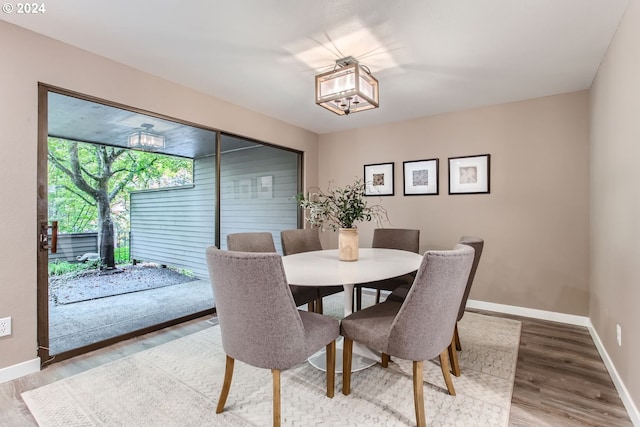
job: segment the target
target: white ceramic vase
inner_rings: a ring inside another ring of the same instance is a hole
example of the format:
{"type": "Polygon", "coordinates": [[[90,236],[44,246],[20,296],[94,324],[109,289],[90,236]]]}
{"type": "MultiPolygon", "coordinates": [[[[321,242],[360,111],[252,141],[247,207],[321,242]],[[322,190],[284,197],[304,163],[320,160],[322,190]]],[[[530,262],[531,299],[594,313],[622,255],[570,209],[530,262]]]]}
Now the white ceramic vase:
{"type": "Polygon", "coordinates": [[[339,261],[346,261],[350,262],[358,260],[358,251],[359,245],[357,228],[340,228],[339,231],[338,241],[339,255],[339,261]]]}

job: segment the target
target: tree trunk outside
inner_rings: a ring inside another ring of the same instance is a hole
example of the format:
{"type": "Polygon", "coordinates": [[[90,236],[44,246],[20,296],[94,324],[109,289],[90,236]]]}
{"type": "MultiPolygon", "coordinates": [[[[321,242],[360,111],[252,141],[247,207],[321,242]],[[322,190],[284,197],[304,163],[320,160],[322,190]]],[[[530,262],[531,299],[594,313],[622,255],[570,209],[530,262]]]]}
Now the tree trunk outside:
{"type": "Polygon", "coordinates": [[[110,217],[103,220],[102,226],[100,250],[100,256],[104,264],[107,269],[111,269],[115,268],[114,238],[114,230],[113,223],[110,217]]]}
{"type": "Polygon", "coordinates": [[[101,195],[98,199],[98,210],[99,232],[98,241],[99,239],[99,249],[100,257],[104,266],[109,269],[115,268],[114,237],[114,230],[109,201],[107,195],[101,195]]]}

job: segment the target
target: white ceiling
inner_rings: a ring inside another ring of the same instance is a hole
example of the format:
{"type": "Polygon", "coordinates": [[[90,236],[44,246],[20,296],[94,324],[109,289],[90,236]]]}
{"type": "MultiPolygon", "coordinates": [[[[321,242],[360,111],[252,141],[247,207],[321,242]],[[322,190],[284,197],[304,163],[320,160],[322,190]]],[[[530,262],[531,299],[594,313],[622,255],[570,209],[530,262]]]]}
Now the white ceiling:
{"type": "Polygon", "coordinates": [[[325,133],[589,88],[627,5],[628,0],[217,0],[112,0],[108,1],[55,0],[43,2],[47,12],[35,15],[1,13],[0,18],[45,35],[318,133],[325,133]],[[380,108],[346,116],[338,116],[314,104],[314,74],[332,68],[335,60],[349,55],[359,58],[380,81],[380,108]]]}

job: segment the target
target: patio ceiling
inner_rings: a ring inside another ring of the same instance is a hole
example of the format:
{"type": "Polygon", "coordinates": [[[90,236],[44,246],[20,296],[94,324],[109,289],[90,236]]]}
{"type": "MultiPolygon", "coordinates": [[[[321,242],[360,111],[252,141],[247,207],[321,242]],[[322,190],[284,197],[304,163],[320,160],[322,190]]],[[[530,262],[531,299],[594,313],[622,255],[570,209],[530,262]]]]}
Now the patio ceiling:
{"type": "MultiPolygon", "coordinates": [[[[165,137],[165,148],[152,150],[157,153],[192,158],[197,158],[215,154],[216,132],[140,113],[56,93],[50,91],[48,99],[48,136],[78,141],[128,148],[128,138],[131,133],[140,129],[143,123],[153,125],[153,131],[165,137]]],[[[225,151],[233,150],[255,146],[253,142],[228,135],[222,134],[222,146],[225,151]]]]}

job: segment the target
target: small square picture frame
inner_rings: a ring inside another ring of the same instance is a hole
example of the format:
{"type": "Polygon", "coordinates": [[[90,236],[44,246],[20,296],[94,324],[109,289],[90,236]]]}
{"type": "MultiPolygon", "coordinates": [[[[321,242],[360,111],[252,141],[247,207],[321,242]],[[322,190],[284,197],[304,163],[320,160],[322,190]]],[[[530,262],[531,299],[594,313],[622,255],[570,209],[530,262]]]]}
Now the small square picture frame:
{"type": "Polygon", "coordinates": [[[490,193],[490,154],[457,157],[449,157],[449,195],[464,194],[486,194],[490,193]]]}
{"type": "Polygon", "coordinates": [[[403,191],[405,196],[424,195],[439,195],[439,159],[434,159],[416,160],[403,162],[403,191]]]}
{"type": "Polygon", "coordinates": [[[389,163],[381,163],[364,165],[365,196],[394,196],[394,162],[389,163]]]}

